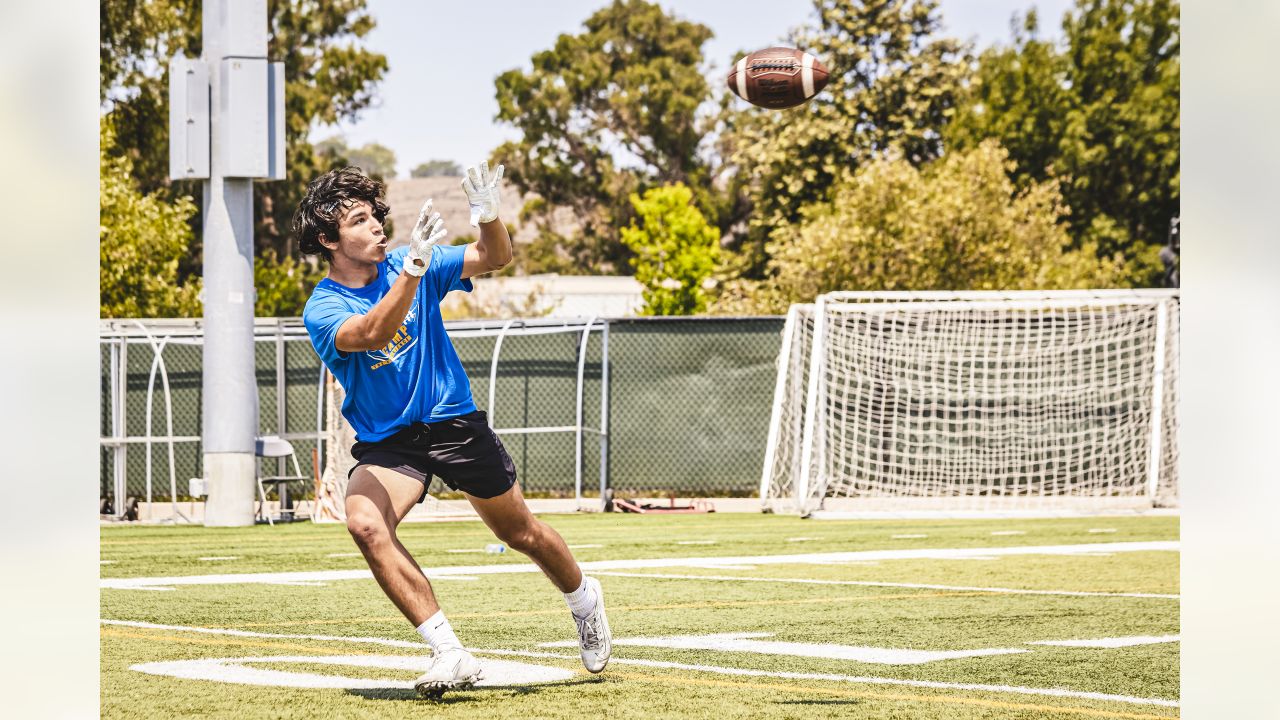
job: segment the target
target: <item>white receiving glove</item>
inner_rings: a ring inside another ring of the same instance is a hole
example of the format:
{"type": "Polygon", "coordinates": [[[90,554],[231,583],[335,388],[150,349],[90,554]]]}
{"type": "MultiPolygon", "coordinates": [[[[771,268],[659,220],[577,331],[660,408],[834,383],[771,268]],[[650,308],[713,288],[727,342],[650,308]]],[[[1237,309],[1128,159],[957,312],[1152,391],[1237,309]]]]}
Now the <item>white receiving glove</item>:
{"type": "Polygon", "coordinates": [[[416,225],[411,234],[408,252],[405,257],[403,271],[415,277],[421,277],[428,269],[432,249],[448,233],[438,212],[432,213],[432,200],[428,199],[422,208],[416,225]],[[418,264],[419,259],[422,264],[418,264]]]}
{"type": "Polygon", "coordinates": [[[470,224],[477,227],[479,223],[486,223],[497,219],[500,202],[498,184],[503,175],[504,165],[499,164],[495,172],[491,174],[486,161],[480,163],[479,173],[474,166],[467,168],[467,175],[461,183],[467,196],[471,211],[470,224]]]}

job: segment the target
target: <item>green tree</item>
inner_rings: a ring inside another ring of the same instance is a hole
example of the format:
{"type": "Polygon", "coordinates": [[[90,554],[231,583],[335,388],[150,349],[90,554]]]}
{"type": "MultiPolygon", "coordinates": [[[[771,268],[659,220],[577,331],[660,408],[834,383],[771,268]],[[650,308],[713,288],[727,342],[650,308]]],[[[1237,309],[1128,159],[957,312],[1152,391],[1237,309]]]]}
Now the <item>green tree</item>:
{"type": "Polygon", "coordinates": [[[256,292],[255,315],[261,317],[300,316],[311,291],[327,273],[323,268],[306,261],[290,257],[278,258],[271,250],[255,257],[254,271],[256,292]]]}
{"type": "Polygon", "coordinates": [[[621,240],[634,254],[630,261],[637,281],[644,285],[643,297],[645,302],[642,315],[690,315],[704,312],[708,299],[706,284],[717,262],[719,233],[715,227],[709,225],[700,210],[694,205],[692,190],[679,182],[650,189],[641,197],[634,193],[629,197],[637,215],[630,226],[621,230],[621,240]]]}
{"type": "MultiPolygon", "coordinates": [[[[320,3],[304,0],[275,0],[268,4],[268,57],[285,62],[286,90],[286,181],[255,183],[255,240],[259,253],[271,248],[279,258],[298,254],[289,237],[290,218],[309,181],[327,168],[307,140],[312,128],[352,120],[372,102],[377,85],[387,70],[386,57],[362,47],[362,39],[375,27],[364,0],[336,0],[320,3]]],[[[145,193],[161,189],[170,200],[185,194],[200,197],[199,184],[188,180],[171,185],[167,177],[168,139],[167,67],[170,56],[179,51],[192,58],[201,55],[201,0],[102,0],[100,7],[100,100],[111,115],[117,134],[116,155],[130,157],[139,186],[145,193]]]]}
{"type": "Polygon", "coordinates": [[[410,176],[414,178],[445,176],[461,176],[463,173],[461,166],[456,162],[449,160],[431,160],[420,164],[411,169],[410,176]]]}
{"type": "Polygon", "coordinates": [[[955,148],[973,147],[987,138],[996,138],[1011,151],[1020,183],[1060,177],[1063,195],[1072,210],[1070,225],[1077,244],[1092,243],[1105,255],[1122,252],[1128,263],[1124,284],[1159,285],[1160,265],[1156,256],[1180,203],[1179,4],[1170,0],[1080,0],[1063,19],[1065,43],[1061,49],[1036,37],[1038,18],[1031,12],[1019,23],[1015,18],[1012,46],[991,48],[980,57],[976,76],[946,137],[955,148]]]}
{"type": "Polygon", "coordinates": [[[806,206],[801,223],[774,234],[769,248],[771,279],[769,283],[732,282],[717,302],[717,312],[783,312],[790,302],[811,302],[820,293],[835,290],[963,290],[1095,288],[1113,286],[1123,271],[1122,257],[1099,258],[1094,246],[1071,249],[1071,239],[1062,217],[1067,211],[1055,179],[1018,188],[1009,177],[1016,171],[1005,150],[992,140],[971,150],[952,152],[920,169],[904,158],[874,160],[834,189],[831,201],[806,206]]]}
{"type": "Polygon", "coordinates": [[[521,139],[503,144],[493,152],[493,161],[506,163],[507,177],[521,193],[539,196],[522,210],[521,221],[534,223],[539,235],[522,259],[527,271],[611,272],[622,266],[630,255],[618,236],[633,214],[628,195],[668,182],[682,182],[697,190],[699,204],[711,209],[707,168],[697,152],[705,131],[697,110],[710,93],[702,68],[702,45],[713,35],[707,27],[669,15],[658,5],[640,0],[616,0],[586,20],[584,33],[560,35],[552,48],[533,54],[531,71],[509,70],[496,79],[497,119],[512,124],[521,134],[521,139]],[[556,212],[568,212],[576,228],[565,237],[556,231],[556,212]]]}
{"type": "Polygon", "coordinates": [[[371,142],[357,148],[350,148],[342,136],[333,136],[314,145],[324,164],[333,165],[352,165],[361,168],[366,174],[382,179],[393,179],[396,175],[396,157],[393,150],[375,142],[371,142]]]}
{"type": "Polygon", "coordinates": [[[109,121],[100,120],[100,315],[105,318],[134,317],[194,317],[201,313],[199,298],[201,282],[198,276],[181,279],[178,261],[189,253],[193,238],[189,221],[197,210],[189,197],[171,201],[156,193],[142,194],[134,181],[132,162],[128,157],[113,157],[115,135],[109,121]]]}
{"type": "Polygon", "coordinates": [[[762,110],[739,103],[724,115],[719,152],[735,170],[729,191],[737,198],[734,213],[721,227],[745,221],[746,231],[734,240],[736,271],[748,277],[761,277],[768,263],[767,244],[772,234],[800,220],[800,208],[826,199],[833,186],[847,182],[863,166],[893,152],[915,166],[926,163],[942,154],[941,131],[948,121],[968,70],[968,48],[958,41],[936,36],[942,24],[935,0],[816,0],[817,22],[793,33],[792,44],[816,55],[832,73],[827,88],[808,104],[786,111],[762,110]]]}

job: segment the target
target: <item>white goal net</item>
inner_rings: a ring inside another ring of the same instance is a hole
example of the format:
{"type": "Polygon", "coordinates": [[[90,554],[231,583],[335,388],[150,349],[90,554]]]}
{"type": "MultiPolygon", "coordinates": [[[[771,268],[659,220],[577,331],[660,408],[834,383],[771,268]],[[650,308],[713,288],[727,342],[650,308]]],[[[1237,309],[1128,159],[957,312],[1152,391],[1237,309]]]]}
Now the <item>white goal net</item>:
{"type": "Polygon", "coordinates": [[[790,512],[1080,512],[1177,505],[1177,409],[1179,302],[1175,291],[1132,291],[831,293],[790,309],[784,331],[761,490],[765,510],[790,512]]]}

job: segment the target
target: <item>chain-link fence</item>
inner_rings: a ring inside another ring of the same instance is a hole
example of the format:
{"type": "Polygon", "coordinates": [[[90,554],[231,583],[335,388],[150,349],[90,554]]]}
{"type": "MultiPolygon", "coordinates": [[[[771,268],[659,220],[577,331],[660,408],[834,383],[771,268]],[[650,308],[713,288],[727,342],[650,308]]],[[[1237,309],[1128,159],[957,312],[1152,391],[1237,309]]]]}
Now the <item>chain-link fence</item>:
{"type": "MultiPolygon", "coordinates": [[[[468,323],[447,323],[471,383],[477,407],[489,410],[491,386],[497,391],[490,420],[514,459],[524,489],[532,495],[572,496],[574,487],[578,425],[584,427],[581,475],[585,495],[598,492],[600,463],[605,462],[608,486],[627,495],[744,496],[758,492],[783,319],[767,318],[641,318],[608,320],[608,392],[604,398],[605,356],[601,334],[587,343],[578,400],[581,332],[503,335],[496,383],[490,382],[496,335],[467,332],[468,323]],[[607,430],[607,444],[600,442],[599,430],[607,430]]],[[[101,327],[102,396],[100,489],[102,498],[134,497],[144,501],[188,500],[188,479],[200,476],[202,329],[197,320],[106,320],[101,327]]],[[[259,396],[259,434],[278,434],[293,443],[304,475],[312,475],[323,433],[321,366],[298,318],[262,318],[255,321],[256,367],[259,396]]]]}

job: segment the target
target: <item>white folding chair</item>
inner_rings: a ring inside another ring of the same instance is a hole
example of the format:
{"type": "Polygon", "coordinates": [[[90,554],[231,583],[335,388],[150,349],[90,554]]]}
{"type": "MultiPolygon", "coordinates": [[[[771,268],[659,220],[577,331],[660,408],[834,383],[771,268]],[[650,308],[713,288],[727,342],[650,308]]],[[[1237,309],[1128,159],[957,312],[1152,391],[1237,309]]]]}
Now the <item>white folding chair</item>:
{"type": "Polygon", "coordinates": [[[259,521],[264,517],[272,526],[275,522],[267,511],[265,485],[270,484],[274,485],[280,504],[280,520],[293,520],[294,510],[288,507],[288,483],[308,481],[308,477],[302,474],[292,444],[278,436],[271,435],[255,437],[255,453],[257,457],[257,481],[260,498],[260,503],[257,514],[259,521]],[[286,457],[291,459],[294,475],[262,475],[261,468],[263,459],[278,459],[286,457]]]}

